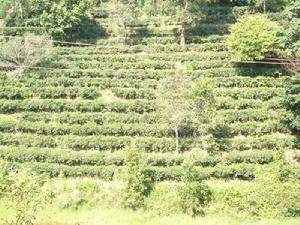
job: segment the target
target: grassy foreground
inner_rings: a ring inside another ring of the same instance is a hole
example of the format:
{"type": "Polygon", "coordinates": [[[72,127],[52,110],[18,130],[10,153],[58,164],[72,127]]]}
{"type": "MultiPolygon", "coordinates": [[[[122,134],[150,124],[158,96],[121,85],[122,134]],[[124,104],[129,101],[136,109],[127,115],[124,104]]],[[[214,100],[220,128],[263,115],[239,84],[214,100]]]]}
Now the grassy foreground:
{"type": "Polygon", "coordinates": [[[126,209],[111,209],[99,207],[92,209],[81,209],[77,211],[71,210],[55,210],[40,214],[38,225],[172,225],[176,224],[181,225],[255,225],[300,225],[300,218],[265,219],[245,218],[232,215],[208,215],[204,217],[197,217],[193,218],[189,216],[180,214],[167,216],[159,216],[149,212],[125,210],[126,209]]]}

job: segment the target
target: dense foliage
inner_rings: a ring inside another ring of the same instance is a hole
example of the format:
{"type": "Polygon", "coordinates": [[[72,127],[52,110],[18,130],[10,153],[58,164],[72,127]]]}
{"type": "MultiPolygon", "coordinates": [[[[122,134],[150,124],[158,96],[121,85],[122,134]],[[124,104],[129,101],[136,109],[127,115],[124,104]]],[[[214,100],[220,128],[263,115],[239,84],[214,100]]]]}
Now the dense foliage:
{"type": "MultiPolygon", "coordinates": [[[[12,205],[26,216],[24,209],[32,203],[34,213],[35,205],[43,194],[50,194],[53,200],[49,208],[77,210],[101,205],[153,211],[159,214],[183,213],[196,216],[210,211],[244,213],[256,216],[298,216],[299,186],[299,76],[290,76],[286,63],[297,65],[297,26],[290,26],[299,18],[297,1],[271,1],[250,0],[218,1],[132,0],[96,1],[1,0],[0,34],[13,37],[4,37],[1,47],[0,82],[0,159],[5,161],[10,172],[0,176],[0,217],[3,205],[12,205]],[[51,47],[57,54],[49,60],[45,48],[49,42],[44,38],[38,46],[31,40],[47,34],[57,40],[87,41],[92,44],[57,42],[51,47]],[[235,60],[265,60],[261,61],[232,63],[229,52],[234,53],[235,60]],[[17,76],[12,69],[19,64],[25,68],[21,76],[17,76]],[[284,27],[277,37],[278,23],[284,27]],[[40,174],[47,175],[47,179],[40,182],[40,174]],[[36,194],[29,192],[23,193],[24,189],[36,190],[36,194]],[[230,35],[230,25],[238,28],[230,35]],[[269,56],[289,57],[269,60],[269,56]],[[11,58],[21,52],[16,62],[11,58]],[[17,179],[13,179],[17,172],[22,175],[17,179]],[[232,46],[225,45],[228,37],[232,46]],[[25,196],[28,201],[18,201],[25,196]],[[32,32],[37,36],[27,36],[32,32]]],[[[29,209],[28,220],[34,220],[29,209]]]]}
{"type": "Polygon", "coordinates": [[[87,35],[93,37],[96,30],[96,25],[91,16],[90,11],[92,5],[92,1],[72,0],[74,1],[64,0],[57,1],[39,0],[1,0],[0,6],[1,4],[3,7],[2,12],[5,24],[8,26],[31,26],[44,27],[49,35],[54,39],[63,40],[73,40],[87,35]]]}
{"type": "Polygon", "coordinates": [[[285,10],[285,15],[288,21],[284,28],[283,35],[281,39],[281,44],[282,46],[285,50],[287,55],[294,58],[300,58],[300,36],[299,32],[300,28],[300,2],[295,0],[291,2],[285,10]]]}
{"type": "Polygon", "coordinates": [[[127,149],[127,153],[125,161],[126,170],[125,173],[124,195],[124,206],[129,207],[135,209],[142,207],[144,203],[145,198],[149,195],[152,187],[150,177],[146,174],[145,159],[144,153],[139,149],[133,146],[133,147],[127,149]]]}
{"type": "Polygon", "coordinates": [[[252,15],[250,16],[245,16],[239,19],[237,23],[231,26],[231,34],[228,40],[228,47],[231,55],[234,60],[257,60],[265,58],[267,56],[271,56],[275,54],[277,50],[278,46],[277,47],[278,41],[277,34],[279,31],[279,27],[276,23],[271,21],[264,15],[252,15]]]}

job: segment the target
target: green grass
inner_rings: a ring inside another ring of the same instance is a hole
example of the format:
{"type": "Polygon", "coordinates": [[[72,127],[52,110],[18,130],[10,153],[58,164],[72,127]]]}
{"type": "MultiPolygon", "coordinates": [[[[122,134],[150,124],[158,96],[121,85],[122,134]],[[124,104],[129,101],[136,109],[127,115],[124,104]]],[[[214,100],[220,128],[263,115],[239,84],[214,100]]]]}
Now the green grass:
{"type": "Polygon", "coordinates": [[[149,212],[125,210],[126,209],[110,209],[100,207],[92,209],[82,209],[77,211],[71,210],[57,210],[49,211],[46,213],[42,213],[39,217],[41,222],[37,225],[178,225],[249,225],[300,225],[300,218],[265,219],[246,218],[230,215],[208,215],[204,217],[199,217],[193,218],[189,216],[178,214],[179,215],[163,216],[159,216],[149,212]]]}

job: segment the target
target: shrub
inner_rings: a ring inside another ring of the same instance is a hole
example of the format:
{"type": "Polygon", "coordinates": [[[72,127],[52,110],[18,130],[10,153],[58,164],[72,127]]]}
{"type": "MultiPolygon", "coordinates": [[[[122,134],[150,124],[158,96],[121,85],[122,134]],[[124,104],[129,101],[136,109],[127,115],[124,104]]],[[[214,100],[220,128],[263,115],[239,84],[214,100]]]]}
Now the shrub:
{"type": "Polygon", "coordinates": [[[212,193],[209,187],[206,185],[200,182],[187,182],[177,188],[177,193],[179,200],[179,205],[183,213],[189,214],[189,215],[193,216],[197,215],[202,214],[204,213],[203,208],[211,199],[212,193]]]}
{"type": "Polygon", "coordinates": [[[257,15],[244,16],[235,24],[230,27],[231,33],[227,41],[228,45],[229,51],[233,60],[259,60],[263,58],[268,55],[273,54],[277,51],[277,36],[276,36],[279,31],[279,27],[277,23],[270,20],[264,15],[257,14],[257,15]]]}
{"type": "MultiPolygon", "coordinates": [[[[59,198],[59,206],[63,209],[69,208],[77,210],[82,207],[87,206],[93,206],[98,203],[99,199],[99,197],[97,194],[101,192],[101,188],[100,184],[96,181],[92,180],[81,180],[81,181],[72,186],[68,188],[66,184],[64,184],[62,188],[58,190],[57,191],[57,196],[55,197],[59,198]]],[[[62,181],[64,180],[59,180],[62,181]]]]}
{"type": "Polygon", "coordinates": [[[184,213],[194,216],[201,214],[204,214],[203,207],[211,200],[212,194],[211,190],[207,185],[203,184],[199,176],[197,171],[194,166],[193,160],[187,160],[184,164],[182,169],[183,173],[181,178],[183,182],[182,184],[178,186],[176,190],[179,201],[178,202],[179,207],[182,211],[184,213]]]}
{"type": "Polygon", "coordinates": [[[215,192],[214,205],[218,211],[220,210],[231,211],[232,209],[240,213],[246,213],[246,214],[258,217],[267,217],[271,218],[285,216],[299,216],[300,210],[299,211],[300,193],[299,195],[300,188],[299,181],[295,179],[290,179],[287,181],[280,181],[280,177],[277,176],[281,174],[281,166],[277,163],[263,170],[261,170],[255,181],[250,184],[244,184],[247,186],[242,186],[238,185],[223,189],[215,192]]]}
{"type": "Polygon", "coordinates": [[[300,188],[299,183],[295,182],[284,182],[282,183],[274,180],[266,179],[256,183],[250,190],[244,198],[243,201],[245,205],[244,207],[246,211],[253,215],[258,216],[274,217],[279,216],[299,216],[300,212],[299,208],[300,194],[299,192],[300,188]]]}
{"type": "Polygon", "coordinates": [[[145,172],[145,164],[146,162],[144,154],[141,150],[134,146],[127,149],[127,153],[125,161],[126,168],[124,178],[125,184],[123,192],[124,192],[124,199],[123,205],[130,208],[135,209],[143,206],[144,204],[145,197],[148,196],[152,188],[151,181],[147,174],[145,172]]]}
{"type": "Polygon", "coordinates": [[[0,196],[1,202],[8,209],[13,213],[11,217],[4,218],[5,223],[10,224],[18,225],[29,224],[33,224],[37,211],[44,207],[46,203],[50,202],[50,193],[48,189],[46,190],[42,188],[46,180],[45,177],[36,175],[28,170],[11,171],[5,163],[1,163],[0,167],[2,171],[0,175],[0,196]]]}
{"type": "Polygon", "coordinates": [[[146,199],[145,204],[145,208],[150,211],[154,211],[156,213],[160,215],[166,215],[175,214],[181,211],[178,205],[178,197],[176,192],[177,184],[176,182],[161,182],[156,184],[148,198],[146,199]]]}

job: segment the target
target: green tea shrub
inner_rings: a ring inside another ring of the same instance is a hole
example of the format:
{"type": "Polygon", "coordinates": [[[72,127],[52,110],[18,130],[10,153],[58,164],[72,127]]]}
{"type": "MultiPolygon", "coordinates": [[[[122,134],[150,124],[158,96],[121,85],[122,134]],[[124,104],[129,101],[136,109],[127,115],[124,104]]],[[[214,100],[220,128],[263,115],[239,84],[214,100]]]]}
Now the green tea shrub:
{"type": "Polygon", "coordinates": [[[124,187],[123,194],[124,192],[123,201],[123,205],[130,208],[135,209],[142,207],[144,203],[145,198],[150,194],[152,187],[152,183],[150,177],[146,173],[146,168],[145,164],[146,162],[144,154],[139,148],[133,146],[126,149],[127,153],[125,161],[125,166],[126,166],[125,170],[124,179],[124,187]]]}
{"type": "Polygon", "coordinates": [[[233,60],[259,60],[264,58],[268,55],[274,54],[277,50],[277,41],[278,43],[277,34],[279,31],[279,25],[275,22],[268,19],[266,15],[257,14],[257,15],[244,16],[239,19],[237,23],[233,24],[230,29],[231,33],[229,37],[227,42],[230,54],[233,60]]]}

